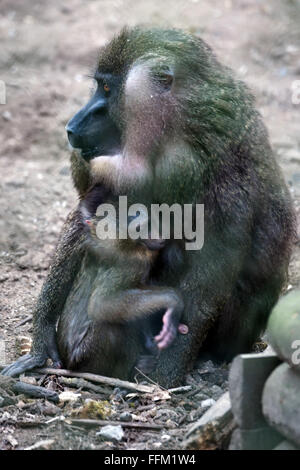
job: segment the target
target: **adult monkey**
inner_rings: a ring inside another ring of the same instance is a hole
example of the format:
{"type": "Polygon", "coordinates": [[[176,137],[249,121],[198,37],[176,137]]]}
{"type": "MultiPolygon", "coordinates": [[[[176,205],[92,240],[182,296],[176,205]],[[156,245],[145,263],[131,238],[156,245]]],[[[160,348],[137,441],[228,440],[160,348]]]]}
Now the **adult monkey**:
{"type": "MultiPolygon", "coordinates": [[[[124,30],[103,49],[95,76],[98,86],[95,94],[88,103],[70,122],[68,127],[69,139],[73,146],[81,149],[81,157],[73,154],[72,169],[75,184],[82,198],[90,183],[89,161],[95,156],[125,154],[128,144],[134,159],[139,163],[136,177],[146,164],[151,179],[150,191],[153,203],[203,203],[205,207],[205,242],[202,251],[185,251],[183,268],[174,272],[168,268],[172,263],[172,250],[163,251],[153,275],[158,284],[178,287],[182,293],[185,309],[182,321],[188,325],[190,334],[178,336],[173,345],[161,354],[153,376],[164,386],[179,384],[201,349],[209,349],[223,359],[229,359],[238,353],[248,351],[264,327],[270,311],[277,299],[285,280],[294,234],[295,223],[289,195],[269,146],[267,133],[259,115],[253,107],[253,99],[244,84],[233,79],[229,70],[220,65],[209,48],[203,41],[181,31],[132,29],[124,30]]],[[[76,210],[67,220],[51,270],[40,295],[34,317],[34,340],[31,354],[6,369],[4,373],[14,375],[43,364],[48,356],[59,364],[55,327],[57,318],[62,315],[58,327],[59,350],[63,350],[71,333],[75,336],[73,347],[74,368],[84,369],[84,364],[75,361],[79,343],[84,335],[88,347],[88,368],[95,371],[97,363],[97,335],[94,328],[86,329],[86,311],[78,311],[77,300],[73,302],[74,315],[64,327],[65,306],[75,278],[81,268],[85,234],[80,213],[76,210]]],[[[135,191],[136,181],[129,178],[127,188],[131,199],[140,198],[149,186],[146,179],[135,191]]],[[[111,198],[109,188],[102,186],[98,200],[98,204],[111,198]]]]}

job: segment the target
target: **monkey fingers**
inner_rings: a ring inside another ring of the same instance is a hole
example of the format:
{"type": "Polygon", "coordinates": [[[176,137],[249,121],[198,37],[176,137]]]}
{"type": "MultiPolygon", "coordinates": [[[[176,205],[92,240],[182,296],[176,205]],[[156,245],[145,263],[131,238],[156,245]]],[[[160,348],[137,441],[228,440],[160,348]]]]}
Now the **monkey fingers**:
{"type": "Polygon", "coordinates": [[[29,353],[21,357],[14,363],[4,368],[1,373],[2,375],[11,376],[17,376],[23,373],[28,370],[30,370],[34,368],[43,366],[47,359],[47,355],[42,354],[34,355],[29,353]]]}
{"type": "Polygon", "coordinates": [[[171,345],[171,344],[174,340],[177,334],[177,324],[174,320],[173,315],[172,317],[173,311],[173,309],[169,308],[163,316],[163,327],[161,331],[154,339],[159,350],[165,349],[171,345]]]}

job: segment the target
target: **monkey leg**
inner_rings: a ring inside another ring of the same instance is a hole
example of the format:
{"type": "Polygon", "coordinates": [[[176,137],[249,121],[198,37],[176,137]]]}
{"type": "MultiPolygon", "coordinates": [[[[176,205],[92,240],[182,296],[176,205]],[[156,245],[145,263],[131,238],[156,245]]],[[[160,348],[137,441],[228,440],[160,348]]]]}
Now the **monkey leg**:
{"type": "Polygon", "coordinates": [[[63,336],[63,325],[59,325],[59,343],[61,355],[65,366],[70,369],[82,372],[89,372],[122,379],[129,380],[133,377],[134,367],[140,356],[146,352],[144,344],[144,337],[142,332],[136,325],[122,324],[112,324],[100,322],[92,322],[86,318],[86,321],[90,323],[85,330],[82,329],[74,333],[71,349],[69,339],[63,336]]]}
{"type": "Polygon", "coordinates": [[[93,293],[90,300],[88,310],[90,317],[96,320],[98,319],[104,322],[115,323],[120,323],[133,322],[137,320],[146,319],[158,311],[165,310],[163,317],[163,326],[160,332],[154,339],[158,349],[165,349],[173,342],[177,334],[179,322],[183,309],[183,305],[182,298],[175,289],[170,288],[154,287],[142,289],[132,289],[106,296],[101,295],[101,285],[99,293],[97,287],[93,293]]]}

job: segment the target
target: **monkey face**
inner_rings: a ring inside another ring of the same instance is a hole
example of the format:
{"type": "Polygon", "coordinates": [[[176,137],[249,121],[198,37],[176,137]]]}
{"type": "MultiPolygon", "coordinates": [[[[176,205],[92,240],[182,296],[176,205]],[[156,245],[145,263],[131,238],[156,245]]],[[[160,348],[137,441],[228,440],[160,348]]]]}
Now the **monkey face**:
{"type": "Polygon", "coordinates": [[[171,91],[174,78],[172,68],[164,59],[146,55],[134,61],[125,73],[105,73],[98,69],[94,77],[97,83],[97,88],[94,94],[87,104],[69,121],[66,127],[70,144],[74,148],[80,149],[84,159],[89,161],[96,156],[111,155],[122,153],[124,147],[131,152],[145,155],[155,150],[155,145],[160,142],[161,135],[168,125],[171,114],[171,91]]]}
{"type": "Polygon", "coordinates": [[[97,88],[94,94],[87,104],[69,121],[66,127],[69,141],[72,147],[80,149],[84,159],[89,160],[95,156],[104,155],[111,155],[117,153],[120,148],[121,142],[121,133],[116,122],[111,113],[112,103],[117,102],[117,97],[120,86],[120,79],[110,74],[100,74],[98,71],[95,75],[95,79],[97,83],[97,88]]]}

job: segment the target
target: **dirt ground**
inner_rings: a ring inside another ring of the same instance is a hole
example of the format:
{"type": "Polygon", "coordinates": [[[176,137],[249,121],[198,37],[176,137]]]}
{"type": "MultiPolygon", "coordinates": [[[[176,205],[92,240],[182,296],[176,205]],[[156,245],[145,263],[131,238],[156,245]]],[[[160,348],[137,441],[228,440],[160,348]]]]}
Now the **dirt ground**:
{"type": "MultiPolygon", "coordinates": [[[[1,314],[0,337],[0,363],[8,363],[17,357],[16,335],[31,335],[32,322],[17,326],[31,313],[42,283],[63,222],[67,214],[76,203],[76,194],[71,184],[67,140],[64,128],[68,120],[88,98],[92,82],[87,76],[93,68],[98,49],[125,24],[132,25],[144,23],[184,28],[200,36],[212,46],[221,61],[234,69],[236,75],[250,86],[257,99],[257,105],[266,122],[273,147],[291,191],[298,215],[300,211],[300,144],[299,121],[300,104],[296,103],[292,88],[300,77],[300,0],[275,0],[268,2],[261,0],[140,0],[70,0],[64,4],[58,0],[22,2],[18,0],[0,0],[0,79],[6,84],[6,104],[0,104],[0,172],[1,176],[0,235],[0,306],[1,314]]],[[[97,439],[80,434],[75,438],[54,427],[52,431],[17,431],[17,444],[12,444],[0,436],[0,447],[5,448],[23,448],[39,440],[39,435],[56,435],[56,448],[97,448],[97,439]]],[[[144,433],[127,433],[128,448],[154,448],[158,438],[157,449],[178,447],[188,423],[199,417],[196,412],[191,418],[189,409],[188,416],[178,418],[176,439],[162,438],[162,431],[157,439],[144,433]]],[[[296,244],[290,270],[290,287],[300,286],[300,246],[296,244]]],[[[6,431],[6,436],[15,431],[13,426],[6,431]]]]}

